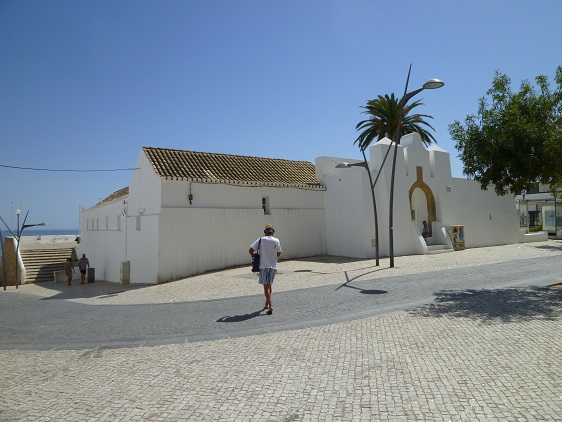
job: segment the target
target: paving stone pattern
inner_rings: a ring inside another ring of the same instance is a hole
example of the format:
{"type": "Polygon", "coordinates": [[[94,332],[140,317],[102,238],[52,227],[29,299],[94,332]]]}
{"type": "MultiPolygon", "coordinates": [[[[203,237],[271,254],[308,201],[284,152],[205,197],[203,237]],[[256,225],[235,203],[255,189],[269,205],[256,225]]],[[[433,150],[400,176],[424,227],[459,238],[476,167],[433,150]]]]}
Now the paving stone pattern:
{"type": "Polygon", "coordinates": [[[241,267],[160,286],[145,287],[112,285],[101,282],[80,286],[23,286],[0,293],[1,421],[536,421],[559,421],[562,413],[562,289],[547,287],[562,282],[562,244],[551,241],[532,245],[506,246],[438,255],[433,259],[399,256],[396,269],[373,270],[371,261],[305,262],[310,272],[299,273],[304,261],[286,261],[274,288],[274,315],[257,314],[263,297],[240,295],[240,286],[256,289],[255,281],[241,267]],[[204,296],[205,283],[212,284],[209,296],[204,296]]]}

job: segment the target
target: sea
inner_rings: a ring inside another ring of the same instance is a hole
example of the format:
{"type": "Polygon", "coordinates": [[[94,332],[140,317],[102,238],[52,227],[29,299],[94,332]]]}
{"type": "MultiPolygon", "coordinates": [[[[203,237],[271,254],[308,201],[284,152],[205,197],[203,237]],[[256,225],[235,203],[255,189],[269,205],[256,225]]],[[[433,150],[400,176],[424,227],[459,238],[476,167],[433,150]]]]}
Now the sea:
{"type": "MultiPolygon", "coordinates": [[[[22,232],[22,236],[41,236],[64,235],[79,235],[79,229],[62,229],[40,228],[27,228],[22,232]]],[[[11,236],[10,232],[6,230],[2,230],[2,237],[11,236]]],[[[14,229],[14,234],[16,233],[14,229]]]]}

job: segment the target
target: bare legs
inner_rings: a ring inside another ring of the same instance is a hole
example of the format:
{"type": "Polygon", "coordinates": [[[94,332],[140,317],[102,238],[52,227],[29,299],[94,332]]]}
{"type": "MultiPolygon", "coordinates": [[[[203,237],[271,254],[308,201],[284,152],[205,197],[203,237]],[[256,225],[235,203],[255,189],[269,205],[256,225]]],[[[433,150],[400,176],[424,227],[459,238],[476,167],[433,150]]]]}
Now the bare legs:
{"type": "Polygon", "coordinates": [[[272,305],[272,297],[271,299],[272,291],[272,286],[267,284],[263,284],[264,289],[264,293],[266,302],[265,303],[265,307],[268,308],[268,314],[272,313],[273,308],[272,305]]]}

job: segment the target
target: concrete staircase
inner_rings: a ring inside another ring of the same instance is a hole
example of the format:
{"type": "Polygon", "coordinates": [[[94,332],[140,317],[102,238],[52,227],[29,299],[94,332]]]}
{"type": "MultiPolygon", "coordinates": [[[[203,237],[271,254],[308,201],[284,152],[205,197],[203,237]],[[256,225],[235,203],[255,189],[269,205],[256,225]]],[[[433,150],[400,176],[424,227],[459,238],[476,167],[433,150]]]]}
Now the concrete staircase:
{"type": "Polygon", "coordinates": [[[72,261],[73,265],[77,265],[77,260],[76,249],[72,247],[67,247],[63,248],[46,248],[28,249],[20,250],[20,252],[26,273],[25,283],[36,283],[54,280],[54,271],[63,271],[65,266],[66,259],[70,257],[72,261]]]}

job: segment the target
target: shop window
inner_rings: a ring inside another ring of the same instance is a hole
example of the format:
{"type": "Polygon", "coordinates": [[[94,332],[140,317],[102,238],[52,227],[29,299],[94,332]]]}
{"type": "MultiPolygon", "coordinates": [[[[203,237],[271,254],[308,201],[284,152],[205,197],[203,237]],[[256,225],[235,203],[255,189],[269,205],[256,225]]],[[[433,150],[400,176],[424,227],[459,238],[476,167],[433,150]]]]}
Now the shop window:
{"type": "Polygon", "coordinates": [[[529,227],[538,227],[539,223],[539,212],[537,211],[530,211],[529,214],[529,227]]]}

